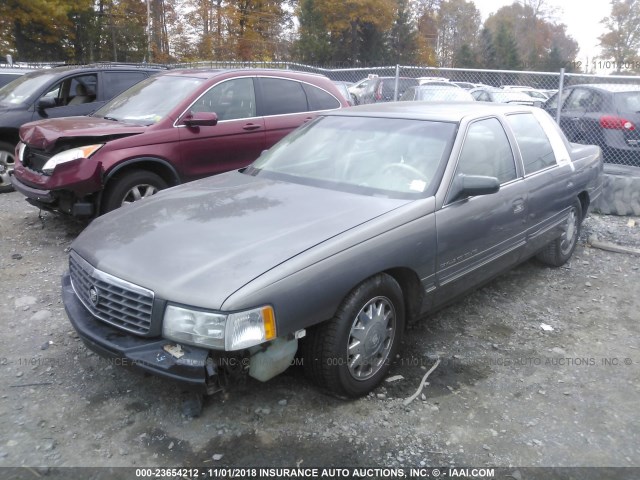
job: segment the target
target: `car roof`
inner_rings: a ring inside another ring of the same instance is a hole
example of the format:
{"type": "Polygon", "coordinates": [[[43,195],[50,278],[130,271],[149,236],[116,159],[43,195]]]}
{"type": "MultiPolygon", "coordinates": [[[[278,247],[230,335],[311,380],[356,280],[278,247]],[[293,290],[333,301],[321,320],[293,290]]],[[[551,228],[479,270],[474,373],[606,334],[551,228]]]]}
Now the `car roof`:
{"type": "Polygon", "coordinates": [[[199,78],[208,79],[231,73],[257,75],[267,75],[280,76],[288,78],[302,78],[306,77],[323,78],[327,78],[320,74],[300,71],[296,70],[270,69],[245,68],[229,69],[194,68],[186,69],[172,69],[165,72],[161,75],[198,77],[199,78]]]}
{"type": "Polygon", "coordinates": [[[15,67],[17,66],[10,67],[5,67],[0,64],[0,73],[7,74],[23,74],[31,72],[35,70],[37,69],[26,67],[15,67]]]}
{"type": "Polygon", "coordinates": [[[101,70],[123,70],[128,71],[135,70],[159,72],[167,69],[159,66],[150,66],[142,64],[135,64],[127,65],[123,64],[101,63],[96,64],[78,65],[69,65],[46,68],[31,69],[27,73],[32,76],[36,75],[65,73],[70,72],[100,71],[101,70]]]}
{"type": "Polygon", "coordinates": [[[534,107],[496,103],[474,102],[393,102],[363,105],[326,113],[322,115],[333,116],[345,116],[395,118],[457,122],[467,117],[480,117],[489,115],[513,113],[527,111],[533,111],[534,107]]]}
{"type": "Polygon", "coordinates": [[[608,84],[605,83],[601,84],[587,84],[571,85],[566,88],[584,87],[597,89],[606,91],[611,92],[623,92],[640,91],[640,84],[608,84]]]}

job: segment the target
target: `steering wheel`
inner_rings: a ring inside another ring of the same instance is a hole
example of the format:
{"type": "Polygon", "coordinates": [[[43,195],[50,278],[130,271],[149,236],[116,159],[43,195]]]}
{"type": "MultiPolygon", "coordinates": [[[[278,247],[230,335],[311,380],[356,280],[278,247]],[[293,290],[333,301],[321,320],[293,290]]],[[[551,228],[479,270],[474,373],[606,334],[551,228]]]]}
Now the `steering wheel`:
{"type": "Polygon", "coordinates": [[[398,163],[393,163],[386,166],[382,169],[381,173],[384,174],[389,171],[397,170],[406,176],[411,175],[413,179],[418,179],[427,182],[427,178],[424,173],[419,170],[415,167],[409,164],[396,162],[398,163]]]}

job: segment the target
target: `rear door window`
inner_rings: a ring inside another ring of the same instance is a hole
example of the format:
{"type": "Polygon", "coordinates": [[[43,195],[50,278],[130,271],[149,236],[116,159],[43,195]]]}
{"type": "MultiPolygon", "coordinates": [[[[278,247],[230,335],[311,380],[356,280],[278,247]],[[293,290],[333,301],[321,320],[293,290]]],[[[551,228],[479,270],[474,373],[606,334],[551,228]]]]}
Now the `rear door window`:
{"type": "Polygon", "coordinates": [[[513,132],[523,161],[525,174],[530,174],[558,164],[551,144],[543,128],[532,113],[528,113],[524,114],[515,114],[506,116],[507,121],[513,132]]]}
{"type": "Polygon", "coordinates": [[[130,87],[139,82],[148,76],[145,72],[122,72],[116,71],[108,72],[106,71],[102,73],[103,77],[103,99],[108,100],[116,96],[130,87]]]}
{"type": "Polygon", "coordinates": [[[312,85],[303,83],[302,85],[307,97],[309,110],[314,111],[335,109],[340,108],[340,102],[331,94],[319,88],[312,85]]]}
{"type": "Polygon", "coordinates": [[[274,78],[258,78],[261,89],[261,102],[259,112],[259,116],[267,116],[304,112],[309,110],[306,94],[301,83],[293,80],[274,78]]]}
{"type": "Polygon", "coordinates": [[[614,95],[617,108],[619,111],[631,113],[640,114],[640,90],[635,92],[625,92],[617,93],[614,95]]]}

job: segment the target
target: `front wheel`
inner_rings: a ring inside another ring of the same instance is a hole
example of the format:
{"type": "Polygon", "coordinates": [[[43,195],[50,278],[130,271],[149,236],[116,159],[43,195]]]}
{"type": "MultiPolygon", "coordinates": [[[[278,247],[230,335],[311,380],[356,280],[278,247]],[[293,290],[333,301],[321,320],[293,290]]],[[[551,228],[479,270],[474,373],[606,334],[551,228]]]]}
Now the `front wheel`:
{"type": "Polygon", "coordinates": [[[549,244],[537,254],[537,259],[548,265],[558,267],[564,265],[570,258],[575,250],[580,232],[582,217],[582,211],[581,204],[577,199],[569,210],[567,217],[562,226],[563,231],[562,235],[549,244]]]}
{"type": "Polygon", "coordinates": [[[303,356],[305,370],[312,380],[322,387],[339,396],[359,397],[368,393],[381,382],[389,369],[390,363],[395,354],[403,332],[405,320],[404,304],[401,288],[393,278],[385,274],[379,274],[362,283],[347,296],[332,319],[311,329],[305,341],[303,356]]]}
{"type": "Polygon", "coordinates": [[[126,173],[111,182],[105,191],[102,206],[102,213],[106,213],[121,207],[151,196],[168,186],[166,182],[158,175],[152,172],[144,170],[136,170],[126,173]]]}
{"type": "Polygon", "coordinates": [[[5,192],[9,192],[13,190],[13,188],[10,180],[10,176],[13,171],[15,163],[14,150],[14,146],[6,142],[0,142],[0,193],[5,192]]]}

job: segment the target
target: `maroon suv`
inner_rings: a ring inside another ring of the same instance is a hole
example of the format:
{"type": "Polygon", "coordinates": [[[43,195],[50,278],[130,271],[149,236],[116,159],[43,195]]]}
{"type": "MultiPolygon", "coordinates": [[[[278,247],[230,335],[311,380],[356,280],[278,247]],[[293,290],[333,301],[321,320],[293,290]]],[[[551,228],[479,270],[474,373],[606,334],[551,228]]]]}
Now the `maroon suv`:
{"type": "Polygon", "coordinates": [[[20,142],[16,148],[16,164],[12,182],[16,190],[24,194],[29,202],[43,209],[56,210],[78,216],[95,216],[153,194],[161,189],[198,178],[246,166],[292,130],[315,117],[317,112],[347,107],[347,102],[328,78],[320,75],[278,70],[175,70],[151,77],[126,91],[88,117],[70,117],[27,123],[20,130],[20,142]]]}

